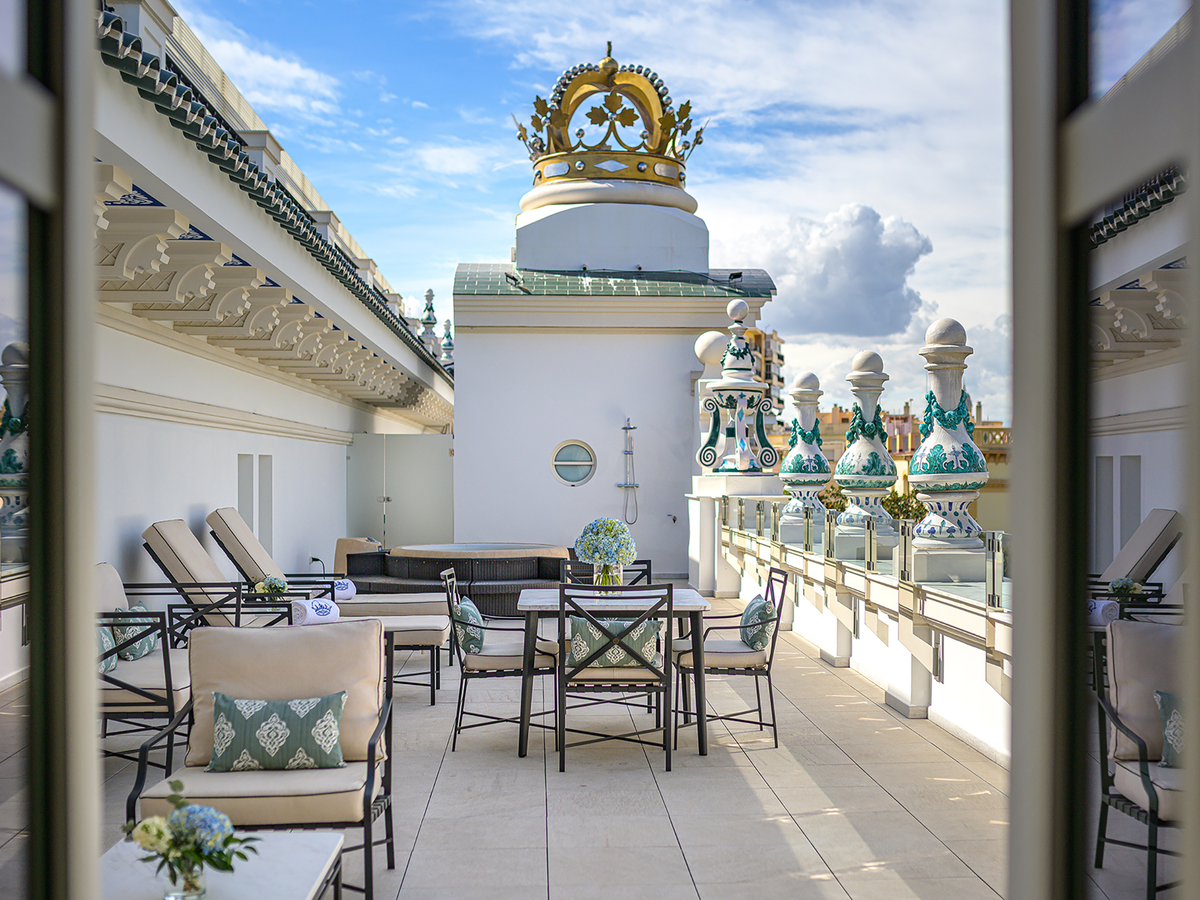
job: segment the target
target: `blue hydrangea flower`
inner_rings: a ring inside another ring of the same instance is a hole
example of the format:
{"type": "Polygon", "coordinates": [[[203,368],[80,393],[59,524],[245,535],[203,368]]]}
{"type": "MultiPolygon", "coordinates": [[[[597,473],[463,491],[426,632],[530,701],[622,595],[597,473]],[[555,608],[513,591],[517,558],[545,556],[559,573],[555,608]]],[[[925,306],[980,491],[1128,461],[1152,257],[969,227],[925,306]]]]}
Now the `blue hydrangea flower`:
{"type": "Polygon", "coordinates": [[[582,561],[598,565],[614,566],[631,564],[636,558],[636,546],[626,524],[610,518],[598,518],[588,525],[577,540],[575,546],[576,555],[582,561]]]}
{"type": "Polygon", "coordinates": [[[207,853],[220,849],[224,844],[225,840],[233,834],[233,827],[227,815],[207,806],[190,805],[175,810],[170,816],[169,825],[176,838],[177,843],[181,845],[192,843],[203,852],[207,853]]]}

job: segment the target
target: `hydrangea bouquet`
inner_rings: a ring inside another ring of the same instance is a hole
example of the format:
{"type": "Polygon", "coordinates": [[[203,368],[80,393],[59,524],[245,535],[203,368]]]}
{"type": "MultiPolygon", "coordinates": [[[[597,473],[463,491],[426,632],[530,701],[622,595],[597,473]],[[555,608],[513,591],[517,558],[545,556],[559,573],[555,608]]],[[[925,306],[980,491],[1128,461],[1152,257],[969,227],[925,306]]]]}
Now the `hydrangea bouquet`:
{"type": "Polygon", "coordinates": [[[633,563],[636,557],[636,547],[626,523],[610,518],[598,518],[586,526],[574,545],[577,558],[594,566],[594,583],[601,585],[618,585],[622,583],[622,566],[633,563]]]}
{"type": "Polygon", "coordinates": [[[1133,595],[1139,595],[1143,593],[1143,587],[1141,583],[1127,577],[1124,577],[1113,580],[1109,585],[1109,589],[1110,593],[1120,598],[1127,598],[1133,595]]]}
{"type": "Polygon", "coordinates": [[[137,823],[129,822],[124,829],[128,838],[149,854],[141,859],[145,862],[157,862],[157,873],[167,872],[167,886],[164,897],[168,900],[193,900],[204,896],[204,865],[223,871],[232,871],[234,859],[246,860],[246,852],[258,853],[251,844],[258,839],[253,837],[236,838],[229,817],[211,807],[192,805],[181,796],[183,782],[173,780],[169,785],[173,793],[167,798],[175,808],[169,817],[150,816],[137,823]]]}
{"type": "Polygon", "coordinates": [[[285,580],[274,576],[268,576],[262,581],[257,583],[254,588],[254,592],[258,594],[284,594],[288,589],[288,585],[285,580]]]}

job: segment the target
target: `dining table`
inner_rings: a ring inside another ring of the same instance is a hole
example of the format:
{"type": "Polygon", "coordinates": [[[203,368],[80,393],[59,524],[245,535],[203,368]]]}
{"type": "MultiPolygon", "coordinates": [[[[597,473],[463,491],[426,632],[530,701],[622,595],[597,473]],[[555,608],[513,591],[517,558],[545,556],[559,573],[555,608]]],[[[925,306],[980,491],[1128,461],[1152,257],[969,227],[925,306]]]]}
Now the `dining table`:
{"type": "MultiPolygon", "coordinates": [[[[527,756],[533,691],[534,661],[539,619],[558,618],[560,602],[559,588],[525,588],[519,595],[517,610],[525,615],[519,741],[519,757],[527,756]]],[[[696,711],[699,755],[706,756],[708,751],[704,678],[703,613],[711,608],[710,602],[694,589],[675,587],[673,591],[672,616],[689,621],[695,676],[696,711]]],[[[645,612],[653,601],[640,601],[636,594],[625,594],[618,598],[600,596],[583,600],[578,597],[572,598],[590,612],[610,616],[645,612]]]]}

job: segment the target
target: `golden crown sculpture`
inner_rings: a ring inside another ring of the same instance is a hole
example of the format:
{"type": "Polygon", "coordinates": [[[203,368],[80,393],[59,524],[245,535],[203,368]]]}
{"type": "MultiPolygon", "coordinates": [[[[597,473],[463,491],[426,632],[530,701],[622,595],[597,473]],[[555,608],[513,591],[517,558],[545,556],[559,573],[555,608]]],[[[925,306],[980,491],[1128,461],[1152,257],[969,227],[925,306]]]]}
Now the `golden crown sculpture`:
{"type": "Polygon", "coordinates": [[[680,105],[677,111],[664,81],[646,66],[619,65],[611,56],[612,46],[608,41],[606,57],[598,64],[584,63],[567,70],[559,78],[548,100],[536,96],[530,123],[533,133],[513,117],[518,129],[517,136],[524,144],[534,165],[534,185],[590,179],[615,179],[642,181],[681,188],[686,180],[685,161],[703,141],[703,127],[697,129],[691,140],[686,138],[692,128],[690,101],[680,105]],[[605,129],[599,138],[588,142],[585,128],[577,127],[572,138],[570,127],[577,112],[589,101],[601,101],[585,111],[590,124],[605,129]],[[632,128],[640,121],[643,125],[635,143],[626,142],[619,128],[632,128]]]}

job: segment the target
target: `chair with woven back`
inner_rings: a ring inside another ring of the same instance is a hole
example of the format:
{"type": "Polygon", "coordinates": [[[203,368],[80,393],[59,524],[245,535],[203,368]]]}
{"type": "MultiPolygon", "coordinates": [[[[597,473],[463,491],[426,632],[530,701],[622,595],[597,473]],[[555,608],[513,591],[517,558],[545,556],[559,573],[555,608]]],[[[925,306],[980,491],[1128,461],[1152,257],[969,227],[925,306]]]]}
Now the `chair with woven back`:
{"type": "MultiPolygon", "coordinates": [[[[756,707],[719,715],[709,710],[708,721],[726,721],[758,725],[760,731],[769,726],[773,732],[774,744],[778,748],[778,735],[773,692],[772,667],[789,573],[773,566],[769,571],[764,594],[751,601],[743,612],[725,615],[704,615],[706,626],[703,636],[704,675],[746,676],[754,678],[756,707]],[[765,678],[771,721],[764,718],[761,682],[765,678]],[[727,638],[709,640],[709,634],[737,632],[727,638]],[[707,622],[737,619],[736,623],[707,626],[707,622]]],[[[674,647],[675,666],[680,670],[678,681],[683,700],[681,713],[686,726],[691,722],[689,678],[694,682],[697,672],[692,663],[692,646],[690,638],[677,640],[674,647]]]]}
{"type": "MultiPolygon", "coordinates": [[[[458,659],[461,679],[456,709],[451,750],[456,751],[457,736],[464,730],[502,723],[520,724],[519,716],[505,717],[466,710],[468,684],[476,679],[519,678],[523,675],[524,618],[484,617],[469,599],[460,595],[455,571],[452,567],[443,570],[441,574],[454,635],[451,645],[458,659]],[[465,716],[480,721],[462,725],[465,716]]],[[[539,639],[536,644],[533,666],[533,675],[555,675],[555,658],[558,651],[558,643],[539,639]]],[[[556,708],[533,714],[540,716],[556,713],[556,708]]]]}

